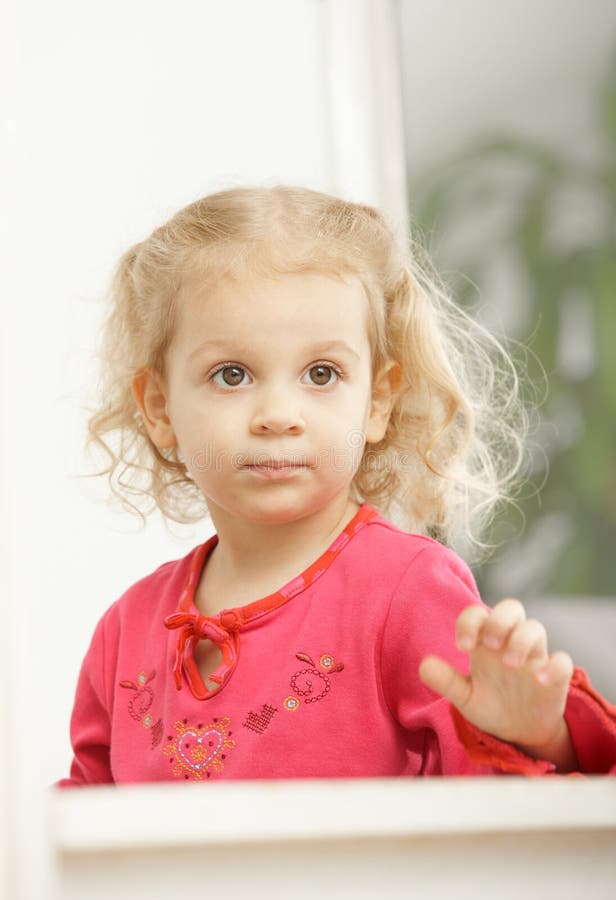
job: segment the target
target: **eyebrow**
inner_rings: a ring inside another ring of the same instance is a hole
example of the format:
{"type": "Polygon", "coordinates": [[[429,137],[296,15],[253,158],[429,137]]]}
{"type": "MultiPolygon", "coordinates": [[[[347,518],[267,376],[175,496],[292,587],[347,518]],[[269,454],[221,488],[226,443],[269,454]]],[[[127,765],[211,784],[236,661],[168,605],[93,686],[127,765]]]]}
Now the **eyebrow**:
{"type": "MultiPolygon", "coordinates": [[[[243,355],[249,352],[254,348],[248,345],[226,340],[208,340],[198,346],[195,350],[190,353],[188,359],[191,360],[204,351],[212,349],[213,350],[228,351],[232,355],[238,354],[243,355]]],[[[315,344],[310,347],[308,352],[317,355],[332,352],[344,352],[353,356],[359,360],[360,356],[349,344],[341,340],[333,340],[315,344]]]]}

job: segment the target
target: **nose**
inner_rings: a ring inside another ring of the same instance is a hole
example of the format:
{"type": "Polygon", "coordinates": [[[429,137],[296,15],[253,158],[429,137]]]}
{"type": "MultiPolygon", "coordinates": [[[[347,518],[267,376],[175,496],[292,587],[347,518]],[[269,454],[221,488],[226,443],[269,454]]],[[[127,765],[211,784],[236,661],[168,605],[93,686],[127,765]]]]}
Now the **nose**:
{"type": "Polygon", "coordinates": [[[278,434],[301,434],[305,429],[305,423],[301,415],[297,398],[292,397],[290,392],[279,387],[261,391],[258,401],[251,420],[250,427],[251,432],[257,434],[271,433],[278,434]]]}

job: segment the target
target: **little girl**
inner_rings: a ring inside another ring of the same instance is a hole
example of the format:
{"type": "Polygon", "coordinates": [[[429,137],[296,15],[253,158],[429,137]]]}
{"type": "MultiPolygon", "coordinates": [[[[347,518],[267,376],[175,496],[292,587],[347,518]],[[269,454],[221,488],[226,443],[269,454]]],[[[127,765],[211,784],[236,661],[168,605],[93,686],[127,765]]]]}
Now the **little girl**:
{"type": "Polygon", "coordinates": [[[90,421],[91,436],[108,453],[111,488],[134,510],[140,496],[154,502],[166,517],[184,522],[210,516],[216,533],[182,559],[168,562],[131,587],[100,619],[81,669],[71,726],[74,760],[66,785],[215,779],[568,772],[607,772],[616,767],[616,715],[564,653],[548,655],[545,632],[513,599],[489,609],[481,603],[469,568],[448,546],[478,546],[480,530],[495,502],[503,498],[519,465],[520,434],[514,393],[504,393],[499,376],[507,373],[508,358],[400,249],[378,211],[306,189],[280,186],[225,190],[191,204],[126,253],[117,269],[105,335],[102,404],[90,421]]]}

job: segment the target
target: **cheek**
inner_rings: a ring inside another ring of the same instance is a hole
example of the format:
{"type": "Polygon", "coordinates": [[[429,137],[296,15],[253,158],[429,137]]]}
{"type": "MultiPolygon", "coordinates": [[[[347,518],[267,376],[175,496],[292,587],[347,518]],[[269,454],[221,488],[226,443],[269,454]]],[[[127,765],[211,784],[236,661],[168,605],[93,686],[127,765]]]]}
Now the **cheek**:
{"type": "Polygon", "coordinates": [[[314,416],[309,424],[324,441],[340,446],[346,445],[350,442],[356,447],[360,435],[364,432],[370,414],[370,403],[364,392],[360,391],[344,392],[335,405],[325,405],[319,409],[313,409],[314,416]]]}
{"type": "Polygon", "coordinates": [[[180,441],[184,441],[187,446],[191,444],[195,446],[201,444],[205,441],[215,443],[220,436],[231,430],[233,419],[233,410],[228,407],[202,395],[199,391],[192,391],[188,389],[179,401],[170,407],[170,413],[174,427],[180,441]]]}
{"type": "Polygon", "coordinates": [[[353,425],[355,427],[363,427],[369,418],[371,405],[370,391],[367,387],[363,386],[346,396],[340,411],[339,409],[338,421],[353,425]]]}

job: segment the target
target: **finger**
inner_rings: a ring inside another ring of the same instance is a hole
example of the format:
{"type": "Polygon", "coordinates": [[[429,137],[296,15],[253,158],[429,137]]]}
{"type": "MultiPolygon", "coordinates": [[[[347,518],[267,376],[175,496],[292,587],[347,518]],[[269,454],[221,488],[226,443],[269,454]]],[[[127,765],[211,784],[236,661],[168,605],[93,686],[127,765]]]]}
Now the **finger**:
{"type": "Polygon", "coordinates": [[[542,685],[551,687],[561,685],[569,682],[572,676],[574,667],[573,662],[569,654],[560,651],[552,654],[549,658],[546,665],[539,667],[535,673],[535,677],[542,685]]]}
{"type": "Polygon", "coordinates": [[[423,659],[419,668],[419,674],[423,683],[437,693],[443,696],[457,707],[463,709],[470,697],[471,689],[470,679],[464,676],[443,660],[432,655],[423,659]]]}
{"type": "Polygon", "coordinates": [[[480,633],[484,623],[489,615],[489,610],[480,605],[474,605],[465,608],[458,617],[456,624],[456,642],[459,649],[467,652],[471,650],[475,647],[480,633]]]}
{"type": "Polygon", "coordinates": [[[510,632],[521,622],[525,620],[525,611],[523,605],[516,599],[506,599],[495,605],[485,623],[480,636],[481,643],[490,649],[495,650],[500,650],[508,638],[510,632]]]}
{"type": "Polygon", "coordinates": [[[547,635],[544,626],[538,621],[534,619],[520,621],[510,632],[504,645],[503,663],[509,667],[516,668],[523,666],[528,660],[547,661],[547,635]]]}

